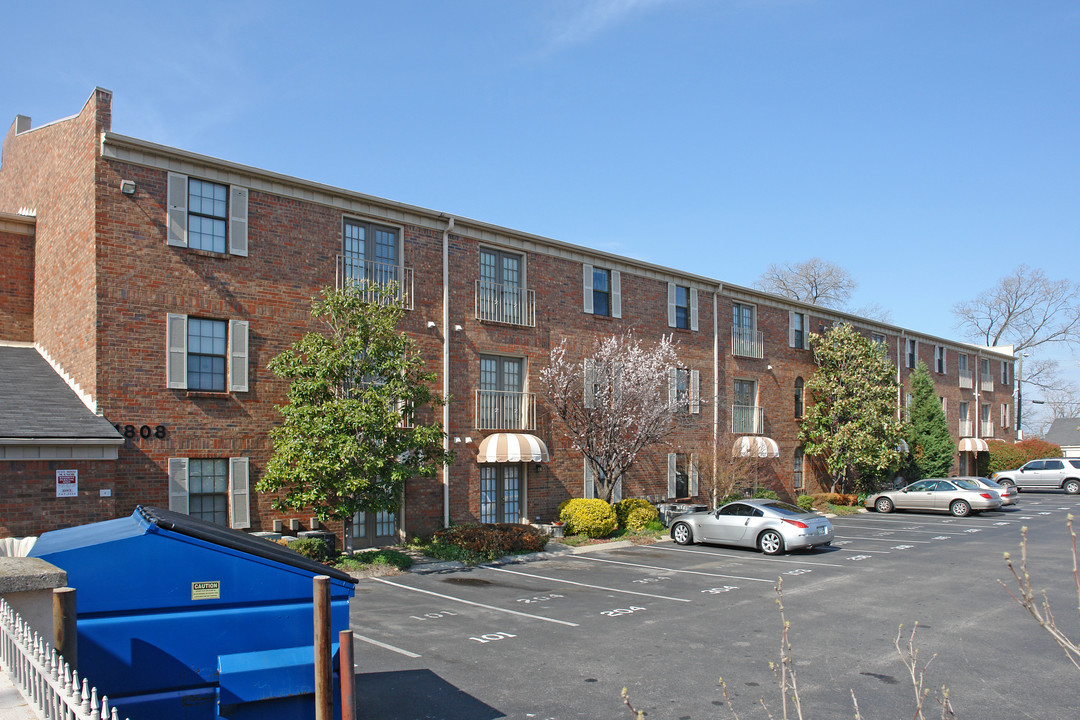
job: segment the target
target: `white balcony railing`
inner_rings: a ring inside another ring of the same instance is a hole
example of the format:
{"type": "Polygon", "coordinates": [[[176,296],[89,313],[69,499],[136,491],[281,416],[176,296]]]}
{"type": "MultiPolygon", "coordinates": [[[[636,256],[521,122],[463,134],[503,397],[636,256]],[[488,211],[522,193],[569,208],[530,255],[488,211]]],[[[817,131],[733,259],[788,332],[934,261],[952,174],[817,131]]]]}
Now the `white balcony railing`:
{"type": "Polygon", "coordinates": [[[974,387],[973,380],[973,375],[971,369],[959,369],[959,387],[965,389],[971,389],[974,387]]]}
{"type": "Polygon", "coordinates": [[[515,391],[476,390],[476,407],[477,429],[486,430],[535,430],[535,394],[515,391]]]}
{"type": "Polygon", "coordinates": [[[732,328],[731,353],[735,356],[750,357],[759,359],[763,358],[763,333],[759,331],[740,328],[732,328]]]}
{"type": "Polygon", "coordinates": [[[980,391],[987,392],[992,392],[994,389],[994,379],[992,375],[988,374],[982,374],[980,378],[980,391]]]}
{"type": "Polygon", "coordinates": [[[524,326],[535,327],[535,296],[534,291],[519,287],[478,280],[475,284],[475,311],[477,320],[524,326]]]}
{"type": "Polygon", "coordinates": [[[396,298],[403,300],[406,309],[413,310],[414,304],[413,269],[402,266],[365,260],[357,257],[338,255],[337,260],[337,288],[343,288],[347,286],[355,288],[364,295],[367,300],[374,302],[382,298],[376,288],[392,284],[396,287],[396,298]]]}
{"type": "Polygon", "coordinates": [[[763,407],[759,406],[733,405],[731,411],[731,431],[735,434],[761,434],[763,431],[764,419],[763,407]]]}
{"type": "Polygon", "coordinates": [[[973,421],[969,419],[960,419],[958,431],[960,437],[974,437],[973,428],[973,421]]]}
{"type": "Polygon", "coordinates": [[[990,438],[994,437],[995,431],[994,423],[991,421],[984,421],[980,423],[980,436],[983,437],[990,438]]]}

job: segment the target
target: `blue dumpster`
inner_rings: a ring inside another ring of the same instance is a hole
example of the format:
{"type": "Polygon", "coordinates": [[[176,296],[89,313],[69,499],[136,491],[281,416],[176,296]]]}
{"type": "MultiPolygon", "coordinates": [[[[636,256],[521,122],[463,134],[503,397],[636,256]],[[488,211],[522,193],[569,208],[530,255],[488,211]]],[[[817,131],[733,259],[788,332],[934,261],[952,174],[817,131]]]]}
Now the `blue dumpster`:
{"type": "Polygon", "coordinates": [[[157,508],[140,506],[130,517],[44,533],[30,552],[68,572],[69,585],[77,590],[78,665],[108,696],[121,713],[134,719],[175,720],[314,718],[313,577],[324,574],[331,578],[331,638],[349,627],[348,603],[356,581],[347,574],[308,559],[275,543],[189,516],[157,508]]]}

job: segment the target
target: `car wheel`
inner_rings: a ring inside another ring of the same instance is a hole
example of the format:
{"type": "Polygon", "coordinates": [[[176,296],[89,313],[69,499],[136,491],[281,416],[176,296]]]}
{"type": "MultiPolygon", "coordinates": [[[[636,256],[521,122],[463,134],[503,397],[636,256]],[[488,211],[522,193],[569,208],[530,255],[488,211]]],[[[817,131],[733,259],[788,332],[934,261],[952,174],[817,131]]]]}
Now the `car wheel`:
{"type": "Polygon", "coordinates": [[[1064,481],[1063,488],[1067,494],[1072,494],[1072,495],[1080,493],[1080,481],[1073,479],[1064,481]]]}
{"type": "Polygon", "coordinates": [[[950,505],[950,511],[953,516],[962,517],[969,515],[971,512],[971,507],[965,500],[955,500],[950,505]]]}
{"type": "Polygon", "coordinates": [[[1013,481],[1008,479],[1002,479],[997,482],[1003,487],[1008,488],[1014,486],[1013,481]]]}
{"type": "Polygon", "coordinates": [[[673,529],[672,536],[676,543],[682,545],[687,545],[692,543],[693,539],[692,532],[689,526],[685,523],[677,523],[673,529]]]}
{"type": "Polygon", "coordinates": [[[875,503],[876,510],[881,513],[890,513],[894,508],[894,504],[888,497],[880,497],[875,503]]]}
{"type": "Polygon", "coordinates": [[[778,532],[771,530],[767,530],[760,535],[758,542],[759,549],[766,555],[775,555],[781,553],[784,548],[783,540],[778,532]]]}

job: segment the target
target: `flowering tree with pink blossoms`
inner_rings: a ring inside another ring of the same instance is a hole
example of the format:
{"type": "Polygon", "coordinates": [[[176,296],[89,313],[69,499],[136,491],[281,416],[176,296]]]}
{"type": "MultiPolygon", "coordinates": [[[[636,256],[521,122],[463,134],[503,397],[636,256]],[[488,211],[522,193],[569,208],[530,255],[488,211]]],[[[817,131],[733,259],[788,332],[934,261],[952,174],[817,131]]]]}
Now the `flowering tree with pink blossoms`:
{"type": "Polygon", "coordinates": [[[689,400],[683,392],[672,392],[669,383],[670,371],[680,366],[672,337],[665,336],[654,346],[645,346],[629,332],[624,335],[598,339],[589,355],[579,360],[570,358],[565,340],[551,351],[548,367],[541,371],[540,378],[553,413],[565,423],[572,446],[583,454],[593,471],[599,497],[611,503],[613,490],[644,448],[663,441],[674,429],[675,409],[689,400]]]}

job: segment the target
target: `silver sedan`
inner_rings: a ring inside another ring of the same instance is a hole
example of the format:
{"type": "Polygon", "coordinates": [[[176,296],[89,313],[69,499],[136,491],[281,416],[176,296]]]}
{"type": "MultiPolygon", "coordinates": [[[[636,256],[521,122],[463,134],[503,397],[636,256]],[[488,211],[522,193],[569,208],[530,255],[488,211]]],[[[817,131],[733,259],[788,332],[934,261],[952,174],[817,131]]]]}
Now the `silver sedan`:
{"type": "Polygon", "coordinates": [[[898,510],[944,511],[958,517],[966,516],[974,512],[999,509],[1003,503],[1000,496],[995,492],[964,478],[936,479],[931,478],[918,481],[898,490],[877,493],[869,496],[865,502],[866,507],[875,509],[879,512],[886,513],[898,510]]]}
{"type": "Polygon", "coordinates": [[[769,556],[789,550],[830,545],[834,536],[833,527],[827,518],[818,513],[807,513],[800,508],[782,501],[767,499],[751,499],[729,503],[716,510],[687,513],[673,519],[670,533],[673,540],[682,545],[699,542],[755,547],[769,556]]]}
{"type": "Polygon", "coordinates": [[[990,479],[984,477],[970,476],[965,476],[961,479],[969,480],[984,489],[991,490],[999,495],[1002,501],[1002,507],[1017,504],[1019,491],[1017,487],[1011,485],[1007,486],[1001,485],[990,479]]]}

